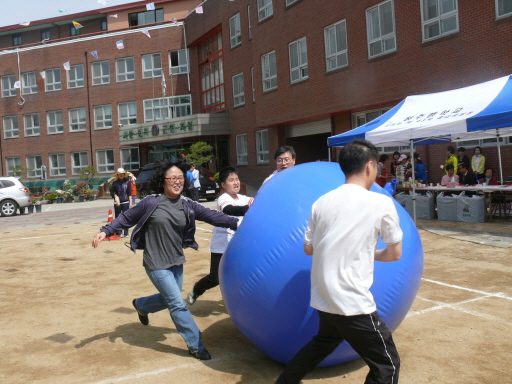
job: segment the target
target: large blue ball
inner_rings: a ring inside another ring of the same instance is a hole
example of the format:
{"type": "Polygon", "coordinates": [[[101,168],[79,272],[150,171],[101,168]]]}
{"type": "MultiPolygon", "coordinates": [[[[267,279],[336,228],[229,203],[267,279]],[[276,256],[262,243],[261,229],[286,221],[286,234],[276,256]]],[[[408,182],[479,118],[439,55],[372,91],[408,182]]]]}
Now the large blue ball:
{"type": "MultiPolygon", "coordinates": [[[[299,165],[279,173],[261,187],[254,202],[223,256],[220,268],[220,286],[227,310],[238,329],[269,357],[285,364],[316,334],[318,327],[318,314],[310,305],[310,282],[311,258],[303,253],[303,237],[313,203],[322,195],[345,183],[345,177],[337,163],[316,162],[299,165]]],[[[389,263],[375,262],[374,284],[371,289],[380,315],[392,332],[397,328],[408,312],[419,288],[423,267],[423,251],[420,236],[408,213],[395,202],[400,219],[400,225],[403,232],[403,255],[399,261],[389,263]]],[[[319,365],[328,366],[353,360],[359,356],[344,342],[319,365]]],[[[390,195],[375,183],[371,191],[390,195]]],[[[379,240],[378,249],[384,248],[384,244],[379,240]]]]}

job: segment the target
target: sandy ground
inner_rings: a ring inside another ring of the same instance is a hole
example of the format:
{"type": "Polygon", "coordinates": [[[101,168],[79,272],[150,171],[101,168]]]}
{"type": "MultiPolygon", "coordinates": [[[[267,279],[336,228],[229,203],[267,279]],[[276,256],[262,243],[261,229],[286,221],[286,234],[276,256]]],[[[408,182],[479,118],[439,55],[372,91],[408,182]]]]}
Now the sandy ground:
{"type": "MultiPolygon", "coordinates": [[[[282,365],[269,359],[249,342],[235,327],[227,314],[218,287],[208,292],[190,309],[204,335],[202,339],[214,358],[202,363],[189,356],[185,344],[176,331],[166,310],[150,316],[150,327],[141,326],[131,305],[132,298],[156,292],[142,269],[141,254],[132,254],[121,241],[103,243],[94,251],[89,244],[102,222],[75,222],[71,225],[44,224],[43,215],[33,217],[32,224],[0,232],[0,297],[2,304],[0,320],[0,383],[85,383],[89,384],[126,383],[272,383],[283,369],[282,365]]],[[[438,383],[461,384],[512,383],[512,365],[510,361],[512,349],[512,248],[499,248],[452,239],[420,229],[425,252],[425,268],[421,288],[410,312],[394,335],[402,360],[401,383],[438,383]]],[[[184,296],[195,282],[209,271],[209,243],[211,226],[201,223],[197,235],[200,251],[186,251],[184,296]]],[[[363,361],[359,359],[347,364],[314,370],[303,383],[363,383],[368,370],[363,361]]],[[[512,234],[512,220],[506,222],[464,226],[470,229],[512,234]]],[[[458,223],[418,221],[418,225],[457,227],[458,223]]],[[[7,218],[0,218],[5,225],[7,218]]]]}

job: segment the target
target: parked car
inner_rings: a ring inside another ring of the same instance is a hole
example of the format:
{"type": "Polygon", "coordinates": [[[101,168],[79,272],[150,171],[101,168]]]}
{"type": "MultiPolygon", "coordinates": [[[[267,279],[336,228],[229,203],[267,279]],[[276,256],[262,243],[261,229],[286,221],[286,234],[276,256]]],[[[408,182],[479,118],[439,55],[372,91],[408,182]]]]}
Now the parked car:
{"type": "Polygon", "coordinates": [[[31,204],[29,189],[18,179],[14,177],[0,177],[0,212],[1,216],[12,216],[16,215],[18,209],[26,207],[31,204]]]}
{"type": "MultiPolygon", "coordinates": [[[[142,199],[148,195],[155,192],[150,190],[149,185],[150,180],[160,167],[162,163],[156,162],[157,163],[148,164],[141,168],[140,174],[137,178],[136,182],[137,194],[140,199],[142,199]]],[[[211,201],[215,200],[218,196],[220,191],[219,186],[216,182],[200,173],[200,177],[199,179],[201,186],[199,193],[199,198],[208,200],[206,201],[211,201]]]]}

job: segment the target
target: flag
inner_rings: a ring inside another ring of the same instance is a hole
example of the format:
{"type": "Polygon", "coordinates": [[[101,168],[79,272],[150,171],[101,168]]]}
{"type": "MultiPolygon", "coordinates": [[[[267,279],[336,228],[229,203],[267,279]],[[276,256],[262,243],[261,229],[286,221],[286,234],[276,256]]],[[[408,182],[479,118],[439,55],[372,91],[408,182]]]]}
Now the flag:
{"type": "Polygon", "coordinates": [[[90,52],[92,56],[93,56],[95,60],[98,60],[98,56],[97,51],[94,51],[90,52]]]}
{"type": "Polygon", "coordinates": [[[72,21],[73,25],[76,29],[82,28],[83,26],[79,23],[75,21],[72,21]]]}
{"type": "Polygon", "coordinates": [[[147,11],[155,10],[155,6],[153,2],[146,4],[146,7],[147,11]]]}
{"type": "Polygon", "coordinates": [[[26,22],[20,23],[20,25],[25,26],[29,26],[30,25],[30,21],[26,22]]]}
{"type": "Polygon", "coordinates": [[[43,79],[45,79],[45,71],[41,71],[40,74],[43,79]]]}
{"type": "Polygon", "coordinates": [[[118,18],[118,15],[116,14],[112,14],[114,15],[109,15],[109,17],[118,18]]]}
{"type": "Polygon", "coordinates": [[[58,12],[61,13],[68,11],[65,9],[58,9],[58,12]]]}
{"type": "Polygon", "coordinates": [[[63,62],[63,66],[66,71],[69,71],[70,69],[70,63],[69,61],[64,63],[63,62]]]}
{"type": "Polygon", "coordinates": [[[144,30],[139,30],[147,36],[147,37],[151,38],[149,31],[146,29],[142,29],[144,30]]]}
{"type": "Polygon", "coordinates": [[[106,0],[97,0],[97,3],[104,5],[106,5],[106,0]]]}
{"type": "Polygon", "coordinates": [[[172,18],[170,21],[177,25],[178,24],[177,19],[178,18],[172,18]]]}
{"type": "Polygon", "coordinates": [[[116,42],[116,45],[118,49],[123,49],[124,47],[123,40],[120,40],[116,42]]]}
{"type": "Polygon", "coordinates": [[[20,82],[21,81],[16,81],[14,84],[14,88],[20,88],[21,87],[20,82]]]}
{"type": "Polygon", "coordinates": [[[197,14],[203,14],[203,8],[204,7],[200,6],[195,9],[197,14]]]}

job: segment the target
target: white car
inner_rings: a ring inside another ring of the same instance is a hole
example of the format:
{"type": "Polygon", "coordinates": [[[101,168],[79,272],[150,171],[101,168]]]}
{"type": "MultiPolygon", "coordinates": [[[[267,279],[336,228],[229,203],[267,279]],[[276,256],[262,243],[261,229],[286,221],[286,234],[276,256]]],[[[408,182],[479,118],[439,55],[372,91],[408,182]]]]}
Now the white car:
{"type": "Polygon", "coordinates": [[[12,216],[16,215],[18,209],[26,207],[31,204],[29,189],[18,179],[14,177],[0,177],[0,212],[1,216],[12,216]]]}

